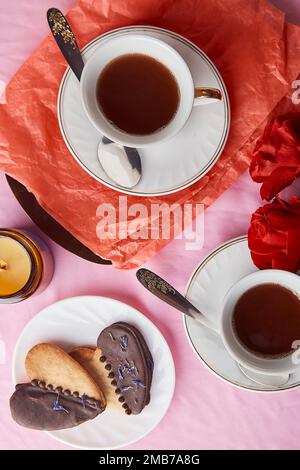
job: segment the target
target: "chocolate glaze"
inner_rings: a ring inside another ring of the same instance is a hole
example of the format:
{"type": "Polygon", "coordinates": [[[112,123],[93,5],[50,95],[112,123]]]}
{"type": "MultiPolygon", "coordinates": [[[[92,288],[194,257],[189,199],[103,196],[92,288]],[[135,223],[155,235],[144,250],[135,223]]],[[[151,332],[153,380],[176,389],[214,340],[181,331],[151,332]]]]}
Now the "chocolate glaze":
{"type": "MultiPolygon", "coordinates": [[[[151,354],[143,336],[139,330],[131,324],[130,327],[132,331],[136,336],[136,337],[139,341],[141,347],[142,347],[144,354],[146,358],[148,371],[150,376],[149,378],[150,386],[151,386],[153,374],[154,364],[153,358],[151,354]]],[[[129,325],[123,322],[119,322],[118,324],[124,326],[129,325]]],[[[149,395],[149,402],[150,400],[150,393],[149,395]]]]}
{"type": "Polygon", "coordinates": [[[106,360],[107,365],[112,366],[108,369],[114,373],[114,379],[111,384],[115,386],[117,395],[122,394],[122,405],[127,414],[139,414],[150,401],[150,390],[152,381],[153,369],[153,361],[152,356],[142,335],[139,330],[131,325],[124,322],[119,322],[113,324],[102,331],[98,338],[97,344],[106,360]]]}
{"type": "Polygon", "coordinates": [[[99,401],[86,397],[75,397],[67,394],[61,393],[46,388],[42,388],[29,384],[18,384],[15,391],[10,400],[10,406],[12,417],[19,425],[33,429],[50,431],[71,428],[91,419],[93,419],[105,409],[99,401]]]}

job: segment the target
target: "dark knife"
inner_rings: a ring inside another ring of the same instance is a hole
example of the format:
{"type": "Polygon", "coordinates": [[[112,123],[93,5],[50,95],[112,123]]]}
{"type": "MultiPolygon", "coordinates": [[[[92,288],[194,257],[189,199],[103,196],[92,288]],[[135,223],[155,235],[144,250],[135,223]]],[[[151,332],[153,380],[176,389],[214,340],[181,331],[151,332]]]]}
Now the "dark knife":
{"type": "Polygon", "coordinates": [[[80,82],[81,75],[84,67],[83,59],[79,48],[74,35],[70,26],[68,22],[62,12],[56,8],[50,8],[47,12],[47,17],[49,26],[55,40],[58,46],[70,67],[80,82]]]}

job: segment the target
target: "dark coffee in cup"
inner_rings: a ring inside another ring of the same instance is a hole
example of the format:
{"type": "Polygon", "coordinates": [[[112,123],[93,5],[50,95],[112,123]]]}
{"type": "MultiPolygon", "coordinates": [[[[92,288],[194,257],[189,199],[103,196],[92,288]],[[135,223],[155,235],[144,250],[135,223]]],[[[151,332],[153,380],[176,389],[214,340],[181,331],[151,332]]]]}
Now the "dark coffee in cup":
{"type": "Polygon", "coordinates": [[[138,53],[121,55],[110,62],[103,70],[98,79],[96,92],[98,106],[109,122],[119,129],[129,134],[140,135],[152,134],[168,125],[175,115],[179,104],[180,95],[178,85],[174,76],[166,66],[150,56],[138,53]]]}
{"type": "Polygon", "coordinates": [[[290,290],[280,285],[272,284],[261,284],[250,289],[243,294],[236,303],[233,316],[233,327],[237,338],[244,347],[257,355],[270,357],[283,356],[289,354],[292,350],[292,345],[295,340],[300,340],[300,301],[297,295],[290,290]]]}

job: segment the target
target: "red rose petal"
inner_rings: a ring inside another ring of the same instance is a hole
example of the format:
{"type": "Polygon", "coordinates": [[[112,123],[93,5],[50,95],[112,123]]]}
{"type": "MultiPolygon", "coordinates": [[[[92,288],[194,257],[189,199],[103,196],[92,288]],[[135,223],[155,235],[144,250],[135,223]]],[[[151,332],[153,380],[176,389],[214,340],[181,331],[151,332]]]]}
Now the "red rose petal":
{"type": "Polygon", "coordinates": [[[252,157],[252,161],[250,167],[250,174],[253,180],[263,184],[261,188],[261,196],[263,199],[270,200],[300,176],[300,113],[291,113],[289,114],[272,120],[266,127],[263,135],[257,142],[252,157]]]}
{"type": "Polygon", "coordinates": [[[270,268],[287,270],[293,272],[297,272],[300,268],[300,201],[297,197],[293,197],[290,204],[277,197],[273,202],[261,207],[252,215],[251,222],[248,233],[248,242],[253,262],[260,269],[265,269],[270,268]]]}
{"type": "Polygon", "coordinates": [[[297,173],[294,168],[282,167],[278,167],[273,171],[261,186],[260,192],[262,199],[270,200],[274,198],[277,194],[291,184],[296,179],[297,173]]]}

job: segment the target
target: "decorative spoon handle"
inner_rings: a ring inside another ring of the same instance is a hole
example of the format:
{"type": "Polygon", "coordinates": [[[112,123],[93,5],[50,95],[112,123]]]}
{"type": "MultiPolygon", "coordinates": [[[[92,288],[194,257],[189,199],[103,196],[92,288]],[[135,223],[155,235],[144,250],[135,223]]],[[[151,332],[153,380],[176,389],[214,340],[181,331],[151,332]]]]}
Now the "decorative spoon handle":
{"type": "MultiPolygon", "coordinates": [[[[49,27],[58,46],[68,64],[79,81],[80,81],[84,66],[84,62],[73,32],[67,20],[61,11],[56,8],[50,8],[47,12],[47,16],[49,27]]],[[[106,174],[119,185],[123,187],[124,176],[122,177],[123,172],[128,172],[124,181],[129,182],[124,187],[132,188],[139,182],[142,172],[141,159],[137,149],[119,146],[124,149],[123,155],[124,156],[119,167],[123,171],[120,176],[116,170],[114,164],[116,160],[115,158],[109,166],[105,167],[99,156],[100,163],[106,174]],[[113,167],[113,171],[107,171],[112,169],[113,167]]],[[[105,145],[113,142],[104,136],[102,141],[105,145]]],[[[98,156],[101,155],[101,142],[98,147],[98,156]]],[[[119,155],[119,152],[117,152],[117,159],[119,155]]],[[[118,147],[118,143],[114,145],[118,147]]]]}
{"type": "Polygon", "coordinates": [[[141,284],[153,294],[165,302],[186,315],[191,317],[200,322],[205,326],[213,330],[217,331],[216,327],[194,306],[181,294],[172,286],[163,279],[154,273],[144,268],[140,268],[136,274],[138,279],[141,284]]]}
{"type": "Polygon", "coordinates": [[[58,46],[70,67],[80,82],[81,75],[84,67],[84,64],[81,53],[76,41],[75,37],[69,24],[67,20],[61,11],[55,8],[50,8],[47,13],[47,17],[49,26],[55,40],[58,46]]]}

